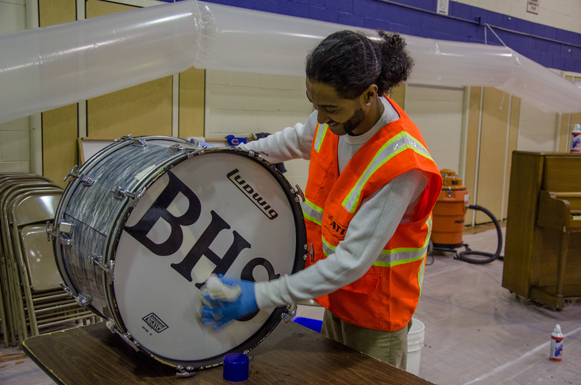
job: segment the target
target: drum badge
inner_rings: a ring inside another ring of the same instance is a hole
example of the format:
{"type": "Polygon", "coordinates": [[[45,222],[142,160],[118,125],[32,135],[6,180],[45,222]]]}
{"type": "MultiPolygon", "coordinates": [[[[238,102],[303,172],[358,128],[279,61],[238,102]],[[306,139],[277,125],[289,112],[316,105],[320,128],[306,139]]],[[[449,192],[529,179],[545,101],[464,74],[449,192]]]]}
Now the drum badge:
{"type": "Polygon", "coordinates": [[[155,313],[151,313],[142,318],[152,329],[158,333],[160,333],[168,328],[168,324],[167,326],[155,313]]]}

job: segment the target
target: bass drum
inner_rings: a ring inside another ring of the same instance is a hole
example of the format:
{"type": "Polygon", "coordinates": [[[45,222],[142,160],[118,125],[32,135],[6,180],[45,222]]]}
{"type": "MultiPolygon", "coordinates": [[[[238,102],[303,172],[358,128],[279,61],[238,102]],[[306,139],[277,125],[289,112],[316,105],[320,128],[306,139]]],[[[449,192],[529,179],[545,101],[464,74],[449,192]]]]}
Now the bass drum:
{"type": "Polygon", "coordinates": [[[271,165],[253,153],[229,148],[199,148],[182,139],[167,137],[124,137],[99,152],[80,168],[71,170],[72,179],[66,188],[57,210],[53,230],[56,260],[67,291],[83,306],[87,306],[106,320],[109,328],[120,335],[129,344],[166,364],[190,371],[220,364],[226,354],[248,352],[269,334],[286,314],[287,308],[265,309],[242,320],[235,321],[218,332],[200,322],[201,286],[212,273],[253,281],[266,281],[304,269],[306,233],[297,190],[271,165]]]}

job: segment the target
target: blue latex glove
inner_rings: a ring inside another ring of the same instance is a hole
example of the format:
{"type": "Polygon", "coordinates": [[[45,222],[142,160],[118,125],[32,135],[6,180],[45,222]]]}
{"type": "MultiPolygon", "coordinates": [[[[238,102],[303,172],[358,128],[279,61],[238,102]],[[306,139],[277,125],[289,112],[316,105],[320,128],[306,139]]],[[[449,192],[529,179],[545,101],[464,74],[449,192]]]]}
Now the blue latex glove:
{"type": "Polygon", "coordinates": [[[225,277],[222,275],[218,275],[223,284],[230,286],[238,286],[242,289],[239,296],[235,301],[231,302],[220,300],[211,299],[209,295],[205,295],[204,298],[211,306],[202,305],[202,323],[205,325],[210,325],[216,330],[221,329],[229,323],[234,320],[242,318],[259,310],[256,302],[254,288],[254,282],[225,277]]]}

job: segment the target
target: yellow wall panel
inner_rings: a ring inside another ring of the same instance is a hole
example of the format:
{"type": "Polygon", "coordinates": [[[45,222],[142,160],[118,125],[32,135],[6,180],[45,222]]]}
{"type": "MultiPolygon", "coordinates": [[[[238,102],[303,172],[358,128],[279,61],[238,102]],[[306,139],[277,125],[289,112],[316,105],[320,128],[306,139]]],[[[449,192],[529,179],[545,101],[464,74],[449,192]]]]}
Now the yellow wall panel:
{"type": "MultiPolygon", "coordinates": [[[[65,183],[62,180],[68,172],[77,162],[77,137],[78,133],[77,110],[77,103],[41,113],[42,127],[42,143],[43,175],[64,187],[65,183]]],[[[76,0],[39,0],[38,4],[39,10],[39,25],[43,27],[75,21],[76,17],[76,0]]]]}
{"type": "MultiPolygon", "coordinates": [[[[497,218],[503,217],[502,210],[504,175],[504,170],[506,158],[507,134],[509,114],[509,105],[510,95],[493,87],[485,87],[480,145],[480,155],[478,171],[477,204],[487,209],[497,218]]],[[[491,222],[490,218],[482,212],[476,212],[476,224],[491,222]]]]}
{"type": "MultiPolygon", "coordinates": [[[[468,126],[466,149],[466,160],[465,173],[463,183],[467,188],[470,198],[469,203],[474,205],[474,188],[476,176],[476,171],[478,148],[480,111],[481,97],[481,87],[470,87],[470,96],[468,126]]],[[[466,225],[472,225],[472,210],[468,210],[465,220],[466,225]]]]}
{"type": "Polygon", "coordinates": [[[42,114],[43,126],[43,175],[63,187],[67,184],[62,180],[77,162],[77,104],[74,104],[47,111],[42,114]]]}
{"type": "Polygon", "coordinates": [[[392,89],[390,93],[390,98],[393,100],[405,111],[405,97],[406,83],[400,83],[399,85],[393,88],[392,89]]]}
{"type": "Polygon", "coordinates": [[[510,180],[512,165],[512,154],[517,148],[520,113],[520,109],[521,99],[513,95],[511,99],[510,124],[508,141],[507,162],[505,183],[504,206],[502,217],[496,219],[502,220],[508,218],[508,203],[510,180]]]}
{"type": "Polygon", "coordinates": [[[159,79],[88,100],[87,107],[87,129],[88,137],[97,139],[115,139],[129,134],[133,136],[150,135],[171,135],[172,113],[172,77],[167,77],[159,79]]]}
{"type": "Polygon", "coordinates": [[[98,0],[86,0],[85,5],[85,12],[86,18],[89,18],[111,14],[128,10],[138,8],[138,7],[131,6],[104,1],[98,0]]]}
{"type": "Polygon", "coordinates": [[[179,74],[179,137],[185,138],[194,136],[197,137],[205,136],[204,130],[205,110],[205,70],[200,70],[193,67],[179,74]]]}
{"type": "MultiPolygon", "coordinates": [[[[170,136],[172,132],[172,77],[170,76],[94,98],[87,101],[87,136],[91,138],[112,139],[130,134],[134,136],[149,135],[163,135],[170,136]]],[[[86,17],[90,18],[134,9],[134,7],[95,0],[87,0],[86,5],[86,17]]]]}
{"type": "Polygon", "coordinates": [[[44,27],[59,24],[76,21],[76,0],[38,0],[39,16],[39,26],[44,27]]]}

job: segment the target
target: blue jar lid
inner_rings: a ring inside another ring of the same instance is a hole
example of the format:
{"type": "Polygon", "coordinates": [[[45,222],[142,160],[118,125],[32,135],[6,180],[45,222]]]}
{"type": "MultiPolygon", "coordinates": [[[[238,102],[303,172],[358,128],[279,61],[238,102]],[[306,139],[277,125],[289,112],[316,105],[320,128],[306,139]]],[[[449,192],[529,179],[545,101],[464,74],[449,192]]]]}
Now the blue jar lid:
{"type": "Polygon", "coordinates": [[[227,354],[224,358],[223,378],[228,381],[233,382],[238,382],[245,381],[249,376],[249,358],[244,354],[235,353],[233,354],[227,354]]]}

